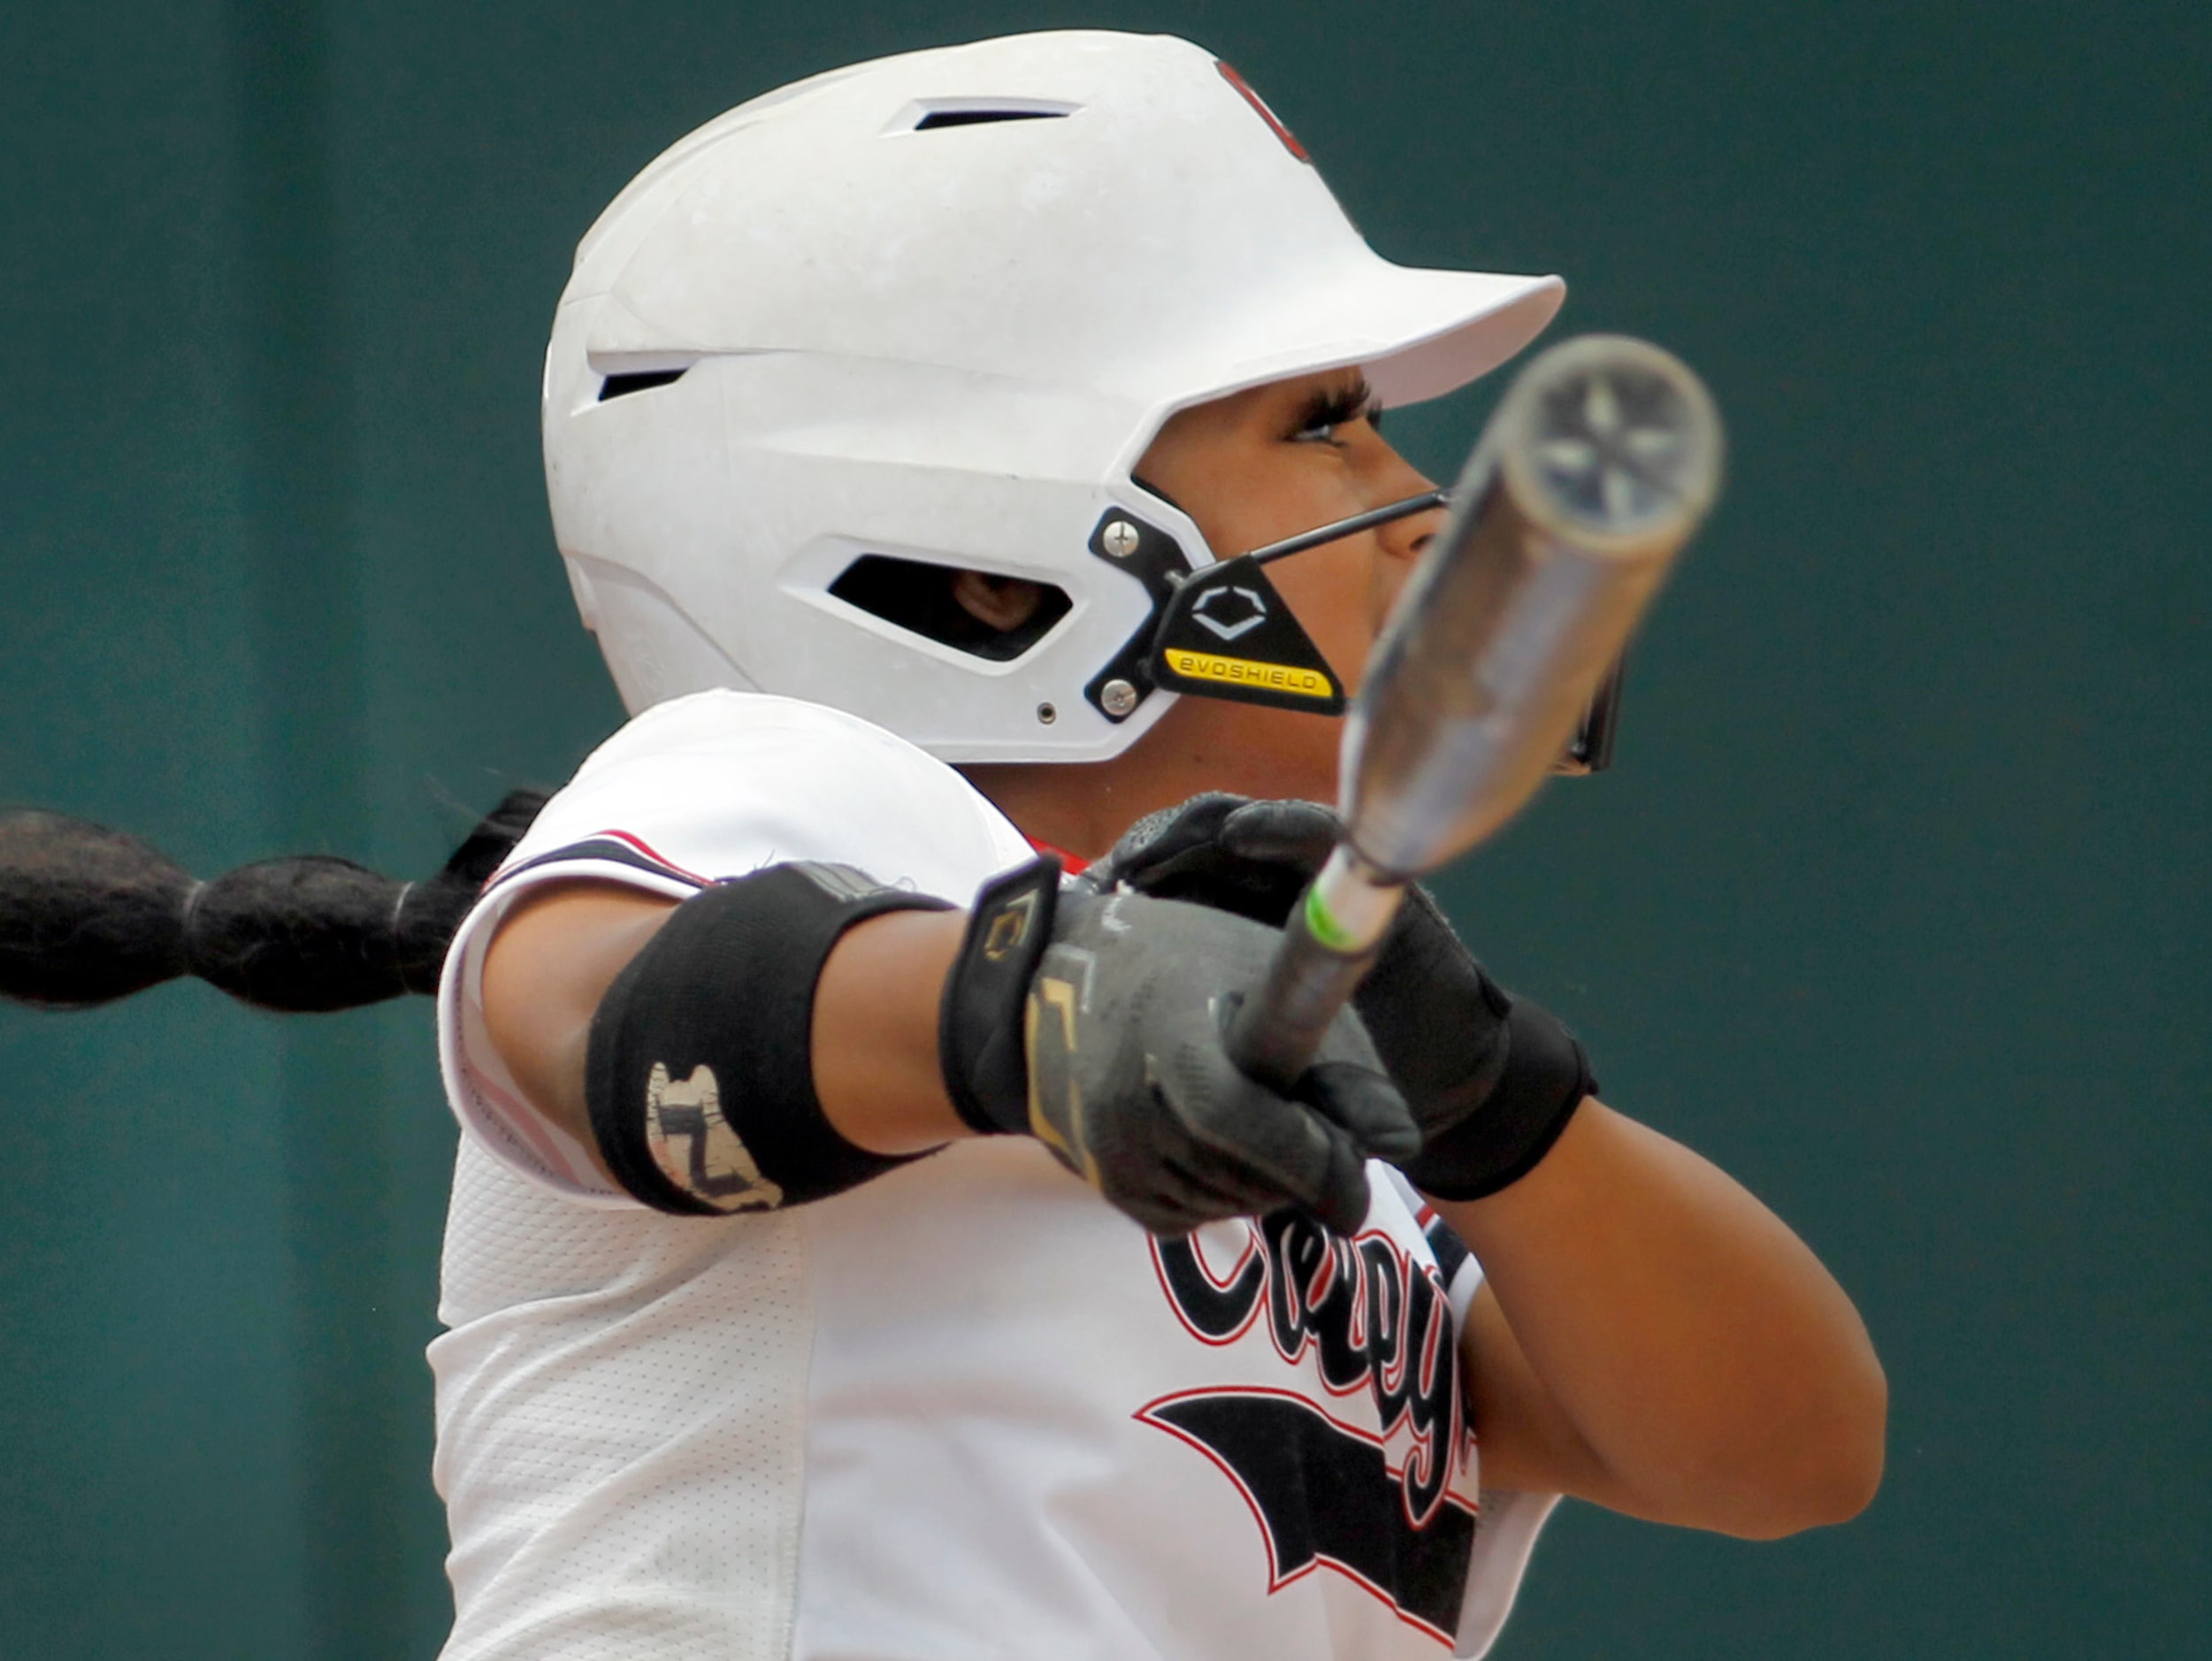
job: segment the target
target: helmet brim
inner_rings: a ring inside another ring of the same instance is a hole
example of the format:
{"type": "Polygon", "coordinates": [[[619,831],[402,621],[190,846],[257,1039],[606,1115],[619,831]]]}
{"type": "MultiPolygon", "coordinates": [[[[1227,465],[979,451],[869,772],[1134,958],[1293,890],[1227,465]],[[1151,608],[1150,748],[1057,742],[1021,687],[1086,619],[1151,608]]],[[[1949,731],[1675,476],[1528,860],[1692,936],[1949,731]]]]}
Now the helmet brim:
{"type": "Polygon", "coordinates": [[[1566,292],[1561,279],[1403,267],[1368,254],[1254,297],[1234,327],[1213,341],[1198,376],[1174,402],[1178,408],[1286,377],[1349,366],[1360,367],[1386,406],[1425,402],[1453,391],[1505,363],[1537,336],[1558,312],[1566,292]]]}

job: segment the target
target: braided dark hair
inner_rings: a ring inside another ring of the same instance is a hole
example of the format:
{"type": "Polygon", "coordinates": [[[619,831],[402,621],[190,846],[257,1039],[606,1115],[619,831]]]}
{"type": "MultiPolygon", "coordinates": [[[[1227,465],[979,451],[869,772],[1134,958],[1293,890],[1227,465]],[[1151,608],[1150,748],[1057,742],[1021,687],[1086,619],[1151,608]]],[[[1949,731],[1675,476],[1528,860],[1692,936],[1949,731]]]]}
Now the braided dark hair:
{"type": "Polygon", "coordinates": [[[99,1005],[184,974],[197,976],[249,1005],[282,1012],[327,1012],[436,990],[446,948],[482,885],[531,824],[547,799],[543,792],[517,789],[501,801],[432,878],[405,884],[340,858],[310,855],[266,860],[202,883],[142,840],[82,820],[37,809],[0,814],[0,996],[50,1008],[99,1005]]]}

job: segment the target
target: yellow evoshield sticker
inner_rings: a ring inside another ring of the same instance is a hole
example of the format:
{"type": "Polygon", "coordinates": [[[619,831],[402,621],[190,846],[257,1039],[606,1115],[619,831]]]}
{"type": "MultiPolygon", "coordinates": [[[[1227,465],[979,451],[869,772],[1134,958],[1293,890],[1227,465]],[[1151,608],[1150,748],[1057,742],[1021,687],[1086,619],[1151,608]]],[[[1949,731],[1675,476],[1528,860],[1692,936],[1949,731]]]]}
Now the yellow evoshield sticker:
{"type": "Polygon", "coordinates": [[[1164,654],[1166,662],[1175,673],[1188,678],[1259,687],[1326,700],[1336,695],[1328,677],[1318,670],[1232,658],[1170,647],[1164,654]]]}

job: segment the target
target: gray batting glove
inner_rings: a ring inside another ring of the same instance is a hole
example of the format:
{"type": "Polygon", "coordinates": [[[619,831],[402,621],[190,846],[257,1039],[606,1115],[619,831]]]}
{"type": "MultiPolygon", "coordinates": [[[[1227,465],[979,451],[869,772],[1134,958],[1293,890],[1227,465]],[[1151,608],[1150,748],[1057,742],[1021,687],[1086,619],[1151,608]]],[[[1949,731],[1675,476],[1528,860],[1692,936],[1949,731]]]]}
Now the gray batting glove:
{"type": "Polygon", "coordinates": [[[1366,1159],[1409,1160],[1421,1137],[1353,1011],[1345,1011],[1329,1030],[1314,1063],[1287,1098],[1244,1075],[1228,1058],[1223,1030],[1237,1001],[1262,981],[1279,932],[1213,909],[1135,895],[1055,890],[1058,869],[1043,861],[986,887],[976,904],[961,959],[948,980],[941,1039],[948,1090],[968,1123],[989,1133],[1029,1133],[1117,1207],[1158,1235],[1183,1235],[1207,1221],[1304,1206],[1340,1235],[1355,1233],[1367,1212],[1366,1159]]]}
{"type": "MultiPolygon", "coordinates": [[[[1427,1192],[1453,1198],[1478,1198],[1515,1182],[1547,1153],[1581,1100],[1596,1088],[1581,1045],[1563,1025],[1537,1005],[1504,991],[1467,951],[1427,890],[1412,884],[1374,964],[1354,995],[1354,1007],[1421,1129],[1425,1144],[1419,1158],[1396,1161],[1427,1192]]],[[[1211,792],[1141,820],[1077,881],[1105,892],[1121,888],[1213,907],[1279,926],[1342,835],[1339,816],[1323,805],[1297,800],[1258,801],[1211,792]]]]}

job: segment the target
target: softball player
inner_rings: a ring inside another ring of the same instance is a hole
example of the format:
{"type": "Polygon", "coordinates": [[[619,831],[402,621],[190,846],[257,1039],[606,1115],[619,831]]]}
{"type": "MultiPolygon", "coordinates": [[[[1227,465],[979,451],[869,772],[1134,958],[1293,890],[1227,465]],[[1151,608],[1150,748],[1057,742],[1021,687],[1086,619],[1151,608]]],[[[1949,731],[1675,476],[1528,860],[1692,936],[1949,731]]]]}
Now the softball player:
{"type": "MultiPolygon", "coordinates": [[[[1179,580],[1217,558],[1417,498],[1427,488],[1376,432],[1377,404],[1438,396],[1510,357],[1558,307],[1557,279],[1400,269],[1365,247],[1291,134],[1231,69],[1184,42],[1077,32],[1020,37],[857,65],[763,96],[679,141],[617,197],[581,243],[545,365],[544,439],[555,530],[576,596],[634,716],[538,815],[454,934],[438,991],[441,1062],[463,1136],[444,1262],[436,1476],[452,1519],[453,1661],[503,1658],[1379,1657],[1483,1653],[1504,1619],[1538,1527],[1563,1493],[1657,1519],[1764,1536],[1851,1515],[1879,1478],[1884,1384],[1855,1312],[1802,1243],[1711,1166],[1599,1104],[1581,1048],[1552,1016],[1498,990],[1420,897],[1291,1096],[1244,1080],[1221,1052],[1224,1005],[1254,984],[1284,907],[1329,840],[1332,787],[1340,703],[1436,513],[1412,511],[1283,561],[1204,619],[1224,645],[1170,691],[1146,672],[1152,628],[1179,580]]],[[[259,899],[173,874],[113,838],[73,853],[145,913],[143,963],[49,964],[11,994],[88,1002],[190,966],[262,1000],[326,1007],[356,993],[254,981],[259,899]]],[[[324,955],[397,991],[447,918],[318,866],[391,943],[324,955]]],[[[427,894],[448,907],[513,827],[495,819],[427,894]]],[[[314,900],[285,868],[286,929],[314,900]]],[[[40,861],[51,821],[7,826],[40,861]]]]}
{"type": "MultiPolygon", "coordinates": [[[[1221,1052],[1220,999],[1252,984],[1271,935],[1233,912],[1308,869],[1327,815],[1266,799],[1329,794],[1336,731],[1319,706],[1229,682],[1219,701],[1152,685],[1142,649],[1175,578],[1209,560],[1412,496],[1426,487],[1374,431],[1374,402],[1435,396],[1511,356],[1557,309],[1557,280],[1397,269],[1364,247],[1290,134],[1231,70],[1183,42],[1066,33],[862,64],[767,95],[685,138],[623,192],[582,243],[547,354],[544,432],[556,532],[580,605],[635,716],[548,805],[457,934],[440,996],[445,1076],[463,1123],[434,1367],[459,1617],[449,1656],[1361,1657],[1482,1652],[1502,1621],[1538,1526],[1559,1492],[1662,1519],[1765,1535],[1855,1512],[1879,1468],[1881,1378],[1849,1305],[1793,1236],[1718,1172],[1596,1103],[1582,1051],[1554,1020],[1489,984],[1431,907],[1417,906],[1293,1099],[1243,1080],[1221,1052]],[[1059,878],[1151,814],[1088,883],[1059,878]]],[[[1346,536],[1296,560],[1215,631],[1352,677],[1434,514],[1346,536]]]]}

